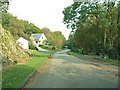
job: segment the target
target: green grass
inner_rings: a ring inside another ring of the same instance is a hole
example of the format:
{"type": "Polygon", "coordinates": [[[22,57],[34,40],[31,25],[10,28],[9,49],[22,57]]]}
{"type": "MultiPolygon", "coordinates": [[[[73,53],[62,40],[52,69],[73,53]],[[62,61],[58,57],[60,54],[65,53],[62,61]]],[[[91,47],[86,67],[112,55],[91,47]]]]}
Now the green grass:
{"type": "MultiPolygon", "coordinates": [[[[111,59],[107,57],[108,58],[104,58],[100,57],[102,58],[93,58],[97,61],[98,60],[105,63],[114,65],[118,65],[119,61],[119,60],[116,59],[116,60],[111,59]]],[[[81,55],[85,55],[84,54],[74,53],[76,52],[69,51],[68,54],[72,55],[77,57],[81,55]]],[[[91,56],[91,55],[90,54],[90,56],[91,56]]]]}
{"type": "Polygon", "coordinates": [[[67,53],[70,55],[77,56],[81,55],[81,54],[70,51],[67,53]]]}
{"type": "Polygon", "coordinates": [[[2,73],[2,77],[3,81],[2,84],[3,86],[1,87],[6,88],[19,88],[20,86],[31,73],[35,71],[33,70],[35,70],[41,66],[48,58],[50,54],[50,53],[39,52],[37,51],[32,51],[33,56],[31,56],[33,57],[24,64],[19,64],[9,68],[9,69],[4,70],[2,73]]]}
{"type": "Polygon", "coordinates": [[[110,58],[95,58],[95,59],[100,61],[103,62],[114,65],[118,65],[119,61],[120,60],[115,59],[117,60],[114,60],[110,58]]]}

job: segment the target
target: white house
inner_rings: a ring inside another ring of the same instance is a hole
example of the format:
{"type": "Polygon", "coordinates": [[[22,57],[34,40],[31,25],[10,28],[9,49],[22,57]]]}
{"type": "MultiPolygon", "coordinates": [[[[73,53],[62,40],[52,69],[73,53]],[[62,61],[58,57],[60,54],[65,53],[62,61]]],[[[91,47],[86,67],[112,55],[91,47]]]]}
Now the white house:
{"type": "Polygon", "coordinates": [[[33,44],[37,46],[42,45],[46,42],[44,41],[47,40],[46,36],[42,33],[38,33],[40,34],[32,34],[30,37],[30,38],[33,42],[33,44]]]}
{"type": "Polygon", "coordinates": [[[17,42],[21,48],[22,47],[24,49],[29,49],[29,41],[22,37],[20,37],[17,41],[17,42]]]}

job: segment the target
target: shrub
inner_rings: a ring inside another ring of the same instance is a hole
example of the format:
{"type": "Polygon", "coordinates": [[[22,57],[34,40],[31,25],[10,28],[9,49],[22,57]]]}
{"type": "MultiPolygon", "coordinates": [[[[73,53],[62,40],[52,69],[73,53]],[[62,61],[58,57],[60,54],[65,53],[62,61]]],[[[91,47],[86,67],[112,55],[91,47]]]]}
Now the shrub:
{"type": "Polygon", "coordinates": [[[30,41],[29,44],[29,48],[33,50],[37,50],[37,49],[34,44],[30,41]]]}

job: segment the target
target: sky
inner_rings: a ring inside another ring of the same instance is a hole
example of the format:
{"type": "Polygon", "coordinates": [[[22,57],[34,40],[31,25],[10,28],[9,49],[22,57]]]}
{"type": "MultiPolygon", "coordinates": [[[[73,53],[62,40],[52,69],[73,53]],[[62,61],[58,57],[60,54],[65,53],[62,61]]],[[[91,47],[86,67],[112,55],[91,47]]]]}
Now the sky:
{"type": "Polygon", "coordinates": [[[64,15],[63,16],[62,12],[64,9],[66,7],[72,4],[73,2],[73,0],[11,0],[10,3],[9,8],[9,12],[13,14],[13,15],[18,17],[20,19],[26,20],[30,22],[35,24],[37,26],[42,29],[42,28],[47,27],[52,31],[61,31],[65,37],[67,39],[70,33],[71,29],[67,29],[63,22],[62,23],[64,15]]]}

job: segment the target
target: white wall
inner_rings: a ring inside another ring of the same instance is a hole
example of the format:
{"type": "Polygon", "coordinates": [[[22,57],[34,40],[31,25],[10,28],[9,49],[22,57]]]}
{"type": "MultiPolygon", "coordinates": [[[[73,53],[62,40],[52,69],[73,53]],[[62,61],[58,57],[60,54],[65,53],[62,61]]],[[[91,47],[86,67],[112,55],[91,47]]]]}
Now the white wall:
{"type": "Polygon", "coordinates": [[[17,40],[17,42],[19,45],[20,46],[24,49],[29,49],[29,41],[28,41],[25,39],[21,37],[17,40]]]}
{"type": "Polygon", "coordinates": [[[42,35],[39,41],[40,41],[39,44],[42,45],[43,45],[43,43],[46,39],[45,35],[43,33],[42,35]]]}
{"type": "Polygon", "coordinates": [[[20,46],[24,49],[29,49],[29,43],[27,42],[23,42],[19,43],[19,45],[20,46]]]}

